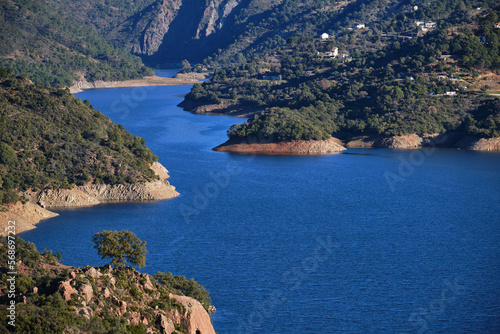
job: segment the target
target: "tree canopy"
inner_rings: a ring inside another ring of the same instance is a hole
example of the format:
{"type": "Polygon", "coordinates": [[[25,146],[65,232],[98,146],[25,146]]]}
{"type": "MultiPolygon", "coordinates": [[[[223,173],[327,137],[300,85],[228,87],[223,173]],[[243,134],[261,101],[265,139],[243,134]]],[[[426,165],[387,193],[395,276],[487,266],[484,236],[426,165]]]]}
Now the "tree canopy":
{"type": "Polygon", "coordinates": [[[139,268],[144,267],[146,263],[146,254],[148,254],[146,247],[146,241],[143,241],[137,238],[135,234],[128,230],[114,231],[105,230],[95,234],[92,239],[95,244],[94,248],[97,250],[102,259],[111,258],[110,264],[115,267],[124,267],[127,262],[139,268]]]}

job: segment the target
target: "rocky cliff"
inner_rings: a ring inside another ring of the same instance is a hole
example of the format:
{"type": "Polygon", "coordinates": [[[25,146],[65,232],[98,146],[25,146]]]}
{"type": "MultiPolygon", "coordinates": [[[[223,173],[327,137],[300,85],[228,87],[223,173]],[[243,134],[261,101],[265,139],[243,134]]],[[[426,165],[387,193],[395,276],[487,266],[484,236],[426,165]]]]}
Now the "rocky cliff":
{"type": "Polygon", "coordinates": [[[210,35],[223,27],[225,20],[228,16],[238,4],[239,1],[235,0],[213,0],[208,2],[208,5],[203,13],[202,18],[198,26],[196,34],[196,38],[206,37],[210,35]]]}
{"type": "Polygon", "coordinates": [[[232,35],[230,24],[226,24],[241,0],[210,0],[203,3],[193,1],[171,0],[158,0],[140,12],[128,18],[111,31],[108,36],[124,36],[125,40],[121,41],[134,53],[140,55],[152,65],[162,65],[166,58],[169,64],[186,58],[201,59],[207,56],[224,44],[221,40],[219,35],[217,39],[210,38],[222,31],[226,37],[232,35]]]}
{"type": "Polygon", "coordinates": [[[165,36],[169,30],[172,22],[175,18],[182,4],[182,0],[161,0],[154,3],[143,11],[138,20],[136,21],[132,18],[126,21],[126,25],[133,24],[133,29],[140,35],[139,39],[130,41],[130,47],[133,53],[139,54],[152,55],[157,52],[160,46],[163,42],[165,36]]]}

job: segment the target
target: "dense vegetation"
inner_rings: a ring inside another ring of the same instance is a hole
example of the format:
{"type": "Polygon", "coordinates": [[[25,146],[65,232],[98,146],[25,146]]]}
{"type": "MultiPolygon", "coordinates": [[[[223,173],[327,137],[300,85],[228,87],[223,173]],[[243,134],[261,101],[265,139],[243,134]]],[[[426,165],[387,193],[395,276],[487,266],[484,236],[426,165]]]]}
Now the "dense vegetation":
{"type": "MultiPolygon", "coordinates": [[[[11,240],[3,239],[0,243],[0,273],[2,285],[0,292],[1,316],[5,321],[0,322],[0,332],[5,333],[11,332],[36,334],[57,333],[124,333],[144,334],[150,326],[156,331],[160,330],[156,317],[158,311],[166,312],[176,308],[183,314],[183,306],[174,299],[169,297],[169,293],[189,295],[198,300],[208,309],[210,302],[209,293],[193,279],[187,280],[183,277],[174,276],[160,272],[156,275],[158,282],[152,277],[146,274],[141,274],[128,266],[113,270],[108,267],[86,268],[65,267],[60,264],[61,256],[59,252],[55,256],[50,249],[42,253],[38,251],[33,243],[25,241],[19,237],[11,240]],[[17,271],[15,289],[16,312],[15,327],[7,325],[7,307],[10,303],[8,278],[11,271],[17,271]],[[72,295],[70,300],[66,301],[58,290],[59,284],[73,277],[73,286],[80,292],[72,295]],[[83,285],[91,285],[94,297],[89,301],[85,301],[79,288],[83,285]],[[8,249],[14,243],[16,248],[16,263],[9,267],[8,249]],[[141,319],[147,319],[149,324],[145,325],[141,322],[137,324],[129,323],[133,313],[139,314],[141,319]],[[121,300],[127,304],[127,312],[120,315],[121,300]],[[88,275],[95,269],[102,273],[100,277],[88,275]],[[106,287],[111,292],[111,296],[106,297],[103,291],[106,287]]],[[[177,329],[182,332],[182,328],[176,325],[177,329]]]]}
{"type": "Polygon", "coordinates": [[[331,36],[335,36],[345,43],[345,50],[354,55],[379,47],[394,35],[414,30],[414,20],[431,20],[454,23],[468,23],[474,20],[476,8],[481,7],[483,12],[496,5],[495,0],[467,0],[463,1],[451,0],[430,1],[420,0],[405,1],[391,0],[306,0],[281,0],[275,1],[251,0],[237,7],[234,19],[231,23],[231,36],[226,39],[222,32],[210,41],[219,48],[203,61],[205,65],[211,67],[231,67],[235,64],[242,64],[255,58],[262,58],[267,56],[278,48],[286,48],[288,39],[303,36],[316,37],[325,32],[331,36]],[[361,33],[354,28],[361,23],[366,24],[370,32],[361,39],[352,38],[361,33]],[[420,8],[414,12],[414,6],[420,8]],[[217,38],[223,43],[218,44],[217,38]]]}
{"type": "MultiPolygon", "coordinates": [[[[500,29],[494,27],[500,12],[486,9],[484,16],[476,17],[472,2],[455,3],[434,1],[429,7],[424,7],[416,11],[410,5],[407,13],[397,9],[398,14],[373,23],[366,28],[336,31],[336,37],[323,40],[317,37],[304,35],[287,38],[286,46],[269,51],[268,55],[241,62],[238,66],[216,71],[210,82],[195,85],[182,105],[192,110],[204,105],[213,105],[212,112],[257,113],[243,124],[233,126],[228,132],[229,138],[238,139],[252,137],[277,141],[297,139],[323,139],[335,135],[340,136],[344,133],[394,135],[413,133],[432,133],[456,130],[483,137],[500,137],[500,100],[483,93],[493,89],[477,79],[500,70],[499,45],[500,29]],[[416,25],[415,20],[442,17],[437,27],[424,31],[416,25]],[[335,48],[339,48],[337,57],[327,54],[335,48]]],[[[375,12],[377,2],[368,2],[364,11],[338,14],[346,22],[351,22],[351,16],[367,19],[375,12]]]]}
{"type": "Polygon", "coordinates": [[[144,66],[139,58],[132,55],[120,47],[112,46],[104,39],[95,32],[71,18],[74,14],[66,16],[45,1],[27,0],[0,0],[2,11],[0,18],[0,66],[7,66],[12,68],[17,75],[26,73],[32,81],[57,86],[70,86],[73,82],[84,78],[89,81],[104,80],[109,81],[131,79],[153,74],[153,70],[144,66]]]}
{"type": "Polygon", "coordinates": [[[8,68],[0,68],[0,201],[4,203],[14,202],[18,199],[16,194],[20,191],[41,189],[45,187],[56,188],[69,188],[90,183],[122,184],[149,181],[158,178],[148,165],[158,159],[145,145],[144,139],[132,135],[121,126],[114,123],[100,112],[93,109],[89,102],[77,99],[66,90],[31,83],[24,77],[14,76],[8,68]]]}

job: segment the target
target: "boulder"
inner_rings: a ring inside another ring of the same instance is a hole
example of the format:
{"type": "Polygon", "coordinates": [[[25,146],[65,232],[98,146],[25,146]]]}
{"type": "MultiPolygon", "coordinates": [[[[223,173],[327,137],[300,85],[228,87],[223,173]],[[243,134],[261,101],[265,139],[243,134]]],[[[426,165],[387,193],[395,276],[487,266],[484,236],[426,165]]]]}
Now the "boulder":
{"type": "Polygon", "coordinates": [[[160,313],[160,314],[157,315],[157,322],[160,327],[161,333],[164,334],[170,334],[174,332],[175,330],[175,326],[172,320],[166,316],[160,313]]]}
{"type": "Polygon", "coordinates": [[[60,282],[58,288],[58,293],[59,291],[66,302],[70,300],[71,300],[71,295],[73,294],[77,294],[77,290],[72,287],[71,284],[71,280],[67,280],[67,281],[60,282]]]}
{"type": "Polygon", "coordinates": [[[89,284],[82,284],[79,288],[80,295],[81,294],[84,298],[88,303],[94,296],[92,286],[89,284]]]}
{"type": "Polygon", "coordinates": [[[172,297],[184,306],[186,311],[182,316],[181,321],[181,326],[187,334],[215,334],[215,331],[212,325],[211,320],[209,315],[203,307],[201,303],[194,299],[190,297],[185,296],[171,295],[172,297]]]}

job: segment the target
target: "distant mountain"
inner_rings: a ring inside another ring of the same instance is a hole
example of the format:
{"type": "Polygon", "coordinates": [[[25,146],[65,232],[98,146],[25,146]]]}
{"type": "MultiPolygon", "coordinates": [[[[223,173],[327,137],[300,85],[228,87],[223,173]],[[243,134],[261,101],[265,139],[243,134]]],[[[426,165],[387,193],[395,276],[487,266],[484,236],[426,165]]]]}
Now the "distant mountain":
{"type": "Polygon", "coordinates": [[[152,70],[144,66],[140,59],[122,48],[113,46],[94,31],[74,19],[78,15],[74,12],[65,15],[45,1],[31,0],[0,0],[0,45],[0,66],[7,66],[12,68],[16,74],[27,74],[34,81],[53,85],[68,86],[77,80],[85,80],[89,81],[102,80],[106,81],[131,79],[153,74],[152,70]]]}
{"type": "Polygon", "coordinates": [[[412,20],[441,20],[445,19],[449,22],[458,22],[469,19],[476,14],[477,8],[491,8],[496,2],[491,0],[474,0],[468,1],[446,0],[429,2],[425,0],[399,1],[391,0],[250,0],[141,0],[132,2],[123,0],[83,0],[79,1],[59,0],[47,0],[55,7],[96,31],[114,45],[124,47],[131,52],[142,57],[145,62],[152,66],[179,63],[183,58],[193,62],[200,62],[204,60],[207,65],[225,67],[264,55],[277,48],[286,47],[286,40],[291,37],[298,36],[316,37],[323,33],[333,36],[355,27],[359,24],[372,25],[381,31],[390,26],[389,22],[400,14],[412,20]]]}
{"type": "Polygon", "coordinates": [[[134,54],[140,55],[151,66],[177,63],[186,58],[190,60],[200,61],[210,55],[220,47],[225,47],[228,43],[227,39],[233,35],[234,14],[244,1],[238,0],[208,1],[195,0],[191,1],[173,0],[145,0],[132,2],[120,0],[108,0],[104,6],[100,0],[83,0],[78,2],[66,0],[49,0],[51,4],[69,16],[76,12],[75,19],[91,28],[113,44],[125,48],[134,54]]]}

